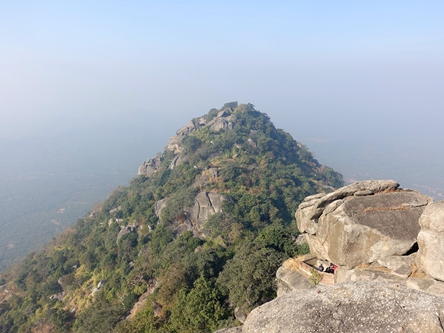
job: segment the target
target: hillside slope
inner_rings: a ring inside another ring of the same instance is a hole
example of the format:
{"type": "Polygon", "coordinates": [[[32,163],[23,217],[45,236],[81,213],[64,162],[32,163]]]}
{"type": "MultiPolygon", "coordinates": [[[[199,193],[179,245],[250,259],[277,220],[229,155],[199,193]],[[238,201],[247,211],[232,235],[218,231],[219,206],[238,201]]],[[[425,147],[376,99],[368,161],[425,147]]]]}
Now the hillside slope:
{"type": "Polygon", "coordinates": [[[0,286],[0,332],[211,332],[219,328],[238,324],[233,313],[246,313],[274,297],[273,277],[281,262],[290,256],[306,251],[305,246],[297,246],[293,240],[298,231],[293,217],[299,203],[308,195],[342,186],[342,175],[318,163],[307,149],[282,130],[275,128],[267,115],[254,109],[253,104],[226,103],[220,110],[213,109],[206,115],[194,119],[172,137],[163,153],[141,165],[138,176],[126,187],[120,187],[113,191],[99,209],[93,211],[51,242],[43,251],[29,255],[24,261],[1,276],[0,286]]]}

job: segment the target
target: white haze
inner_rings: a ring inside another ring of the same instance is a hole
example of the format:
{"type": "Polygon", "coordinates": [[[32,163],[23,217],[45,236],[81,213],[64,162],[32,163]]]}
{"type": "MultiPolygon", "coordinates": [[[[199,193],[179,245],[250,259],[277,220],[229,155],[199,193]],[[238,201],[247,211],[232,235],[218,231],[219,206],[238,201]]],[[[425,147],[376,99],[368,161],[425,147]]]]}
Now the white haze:
{"type": "MultiPolygon", "coordinates": [[[[437,199],[444,199],[444,155],[442,151],[444,112],[444,38],[443,3],[436,1],[401,1],[362,3],[320,1],[312,4],[304,1],[252,2],[248,1],[198,2],[109,1],[64,3],[54,1],[2,3],[0,15],[0,203],[4,209],[0,214],[0,224],[12,227],[30,219],[24,217],[31,198],[42,198],[37,189],[49,181],[54,191],[69,192],[64,186],[74,186],[78,194],[66,194],[65,201],[43,204],[36,199],[35,203],[43,212],[41,224],[63,204],[75,202],[83,189],[89,193],[84,213],[93,202],[103,200],[109,190],[128,181],[136,172],[140,163],[164,148],[169,137],[192,119],[231,101],[249,102],[270,116],[275,124],[309,147],[319,161],[342,173],[347,181],[382,178],[398,180],[402,186],[417,189],[437,199]]],[[[13,248],[0,239],[0,254],[18,247],[19,237],[13,248]]],[[[26,234],[26,230],[15,231],[17,237],[26,234]]],[[[6,230],[1,237],[9,239],[6,230]]]]}

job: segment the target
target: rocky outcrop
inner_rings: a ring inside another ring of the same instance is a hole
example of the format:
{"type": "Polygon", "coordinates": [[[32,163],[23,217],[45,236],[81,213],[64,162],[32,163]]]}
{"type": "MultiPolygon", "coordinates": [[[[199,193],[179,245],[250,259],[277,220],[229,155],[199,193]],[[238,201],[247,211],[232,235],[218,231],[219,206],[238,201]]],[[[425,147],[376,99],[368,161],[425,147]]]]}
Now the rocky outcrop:
{"type": "Polygon", "coordinates": [[[143,175],[147,177],[151,177],[160,167],[162,162],[162,158],[158,156],[157,157],[150,159],[149,160],[142,163],[138,170],[138,175],[143,175]]]}
{"type": "Polygon", "coordinates": [[[332,332],[349,333],[400,332],[419,333],[426,332],[433,333],[444,332],[442,323],[444,322],[444,298],[430,295],[407,288],[401,285],[376,282],[349,282],[331,287],[327,286],[320,286],[304,292],[294,292],[286,294],[253,310],[248,316],[242,328],[242,333],[288,333],[332,332]]]}
{"type": "Polygon", "coordinates": [[[91,292],[91,295],[89,296],[92,296],[100,290],[101,290],[106,282],[106,279],[101,279],[103,280],[100,280],[96,287],[93,288],[91,292]]]}
{"type": "Polygon", "coordinates": [[[120,226],[120,230],[117,236],[116,242],[118,243],[119,240],[125,235],[132,232],[137,232],[138,227],[135,225],[128,225],[124,226],[120,226]]]}
{"type": "MultiPolygon", "coordinates": [[[[202,191],[196,195],[193,206],[184,208],[180,219],[173,220],[171,226],[179,235],[187,231],[192,231],[196,236],[205,237],[205,232],[203,228],[204,223],[208,220],[209,216],[222,211],[222,203],[229,198],[220,194],[202,191]]],[[[155,213],[160,218],[162,211],[168,204],[168,198],[155,202],[155,213]]]]}
{"type": "MultiPolygon", "coordinates": [[[[203,127],[207,127],[212,131],[216,132],[222,130],[232,130],[236,121],[236,119],[232,112],[236,111],[240,111],[248,109],[249,105],[242,104],[238,105],[237,102],[234,102],[225,104],[215,117],[208,121],[207,115],[193,119],[187,126],[183,127],[176,131],[176,135],[172,136],[169,141],[166,149],[173,152],[175,156],[173,158],[169,166],[172,170],[181,163],[187,160],[187,158],[183,153],[182,140],[197,130],[203,127]]],[[[160,167],[162,161],[162,157],[156,157],[142,163],[138,170],[138,175],[143,175],[150,178],[160,167]]]]}
{"type": "Polygon", "coordinates": [[[211,131],[227,130],[231,130],[235,122],[235,118],[232,114],[232,109],[227,108],[217,113],[219,114],[208,122],[207,121],[207,116],[203,116],[199,118],[193,120],[186,126],[178,130],[174,136],[170,138],[167,147],[168,150],[172,151],[176,154],[182,153],[182,148],[181,143],[184,138],[200,128],[204,127],[208,127],[211,131]]]}
{"type": "Polygon", "coordinates": [[[444,251],[444,200],[432,204],[426,207],[419,221],[421,229],[418,235],[418,242],[419,250],[417,259],[417,263],[420,268],[429,275],[438,280],[444,281],[444,261],[443,257],[444,251]]]}
{"type": "Polygon", "coordinates": [[[325,259],[350,269],[364,263],[371,263],[390,256],[406,254],[414,246],[419,230],[419,218],[427,205],[432,202],[432,199],[416,191],[400,189],[397,182],[389,180],[381,181],[363,181],[346,186],[328,194],[320,194],[306,198],[296,213],[297,224],[300,231],[305,232],[311,252],[319,258],[325,259]]]}
{"type": "Polygon", "coordinates": [[[204,116],[196,119],[193,119],[187,126],[183,127],[176,131],[176,135],[172,136],[169,141],[167,147],[168,150],[172,151],[176,154],[178,154],[182,152],[181,143],[183,139],[184,138],[193,132],[200,128],[204,126],[206,122],[206,117],[204,116]]]}
{"type": "Polygon", "coordinates": [[[225,111],[221,111],[218,115],[217,117],[210,121],[207,125],[212,131],[226,130],[230,130],[233,129],[234,121],[233,122],[234,118],[235,117],[227,115],[225,111]]]}

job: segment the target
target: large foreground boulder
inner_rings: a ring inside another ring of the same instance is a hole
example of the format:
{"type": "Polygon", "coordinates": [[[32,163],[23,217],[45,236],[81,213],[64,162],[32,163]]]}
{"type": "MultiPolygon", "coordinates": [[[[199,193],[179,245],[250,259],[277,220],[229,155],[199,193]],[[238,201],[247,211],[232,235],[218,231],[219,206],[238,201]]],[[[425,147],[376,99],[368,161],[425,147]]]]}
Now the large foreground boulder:
{"type": "Polygon", "coordinates": [[[438,280],[444,281],[444,200],[432,204],[426,207],[419,221],[421,229],[420,233],[418,235],[418,242],[419,250],[417,258],[417,263],[420,268],[429,275],[438,280]]]}
{"type": "Polygon", "coordinates": [[[322,286],[302,292],[298,291],[286,294],[253,310],[247,318],[242,329],[242,333],[299,333],[323,332],[354,333],[394,332],[417,333],[443,333],[444,311],[444,298],[430,295],[410,289],[400,285],[377,282],[349,282],[332,287],[322,286]]]}
{"type": "Polygon", "coordinates": [[[416,242],[420,228],[418,221],[426,206],[433,200],[417,191],[399,189],[399,184],[391,180],[383,180],[381,181],[362,181],[342,188],[328,194],[320,194],[306,198],[296,213],[297,224],[300,231],[306,233],[311,252],[319,258],[325,259],[350,269],[364,263],[370,263],[394,255],[402,255],[408,252],[416,242]]]}

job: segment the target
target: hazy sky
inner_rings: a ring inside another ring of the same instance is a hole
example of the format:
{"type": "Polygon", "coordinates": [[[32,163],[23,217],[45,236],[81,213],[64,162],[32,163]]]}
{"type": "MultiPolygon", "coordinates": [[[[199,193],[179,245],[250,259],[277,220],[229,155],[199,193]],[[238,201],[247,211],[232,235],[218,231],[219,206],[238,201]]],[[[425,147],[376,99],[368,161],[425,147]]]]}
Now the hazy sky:
{"type": "Polygon", "coordinates": [[[311,143],[336,166],[342,167],[327,154],[334,150],[335,156],[347,154],[345,144],[354,145],[348,152],[379,149],[387,147],[414,161],[434,153],[442,155],[444,112],[444,1],[437,1],[189,1],[18,1],[3,1],[0,5],[0,136],[23,135],[55,127],[61,130],[106,119],[110,114],[132,115],[136,112],[152,116],[159,132],[167,131],[166,138],[193,118],[229,101],[251,102],[260,110],[268,113],[277,126],[289,132],[297,139],[312,147],[311,143]]]}

